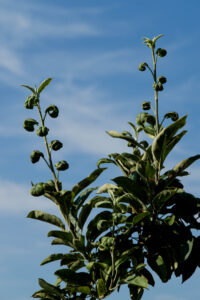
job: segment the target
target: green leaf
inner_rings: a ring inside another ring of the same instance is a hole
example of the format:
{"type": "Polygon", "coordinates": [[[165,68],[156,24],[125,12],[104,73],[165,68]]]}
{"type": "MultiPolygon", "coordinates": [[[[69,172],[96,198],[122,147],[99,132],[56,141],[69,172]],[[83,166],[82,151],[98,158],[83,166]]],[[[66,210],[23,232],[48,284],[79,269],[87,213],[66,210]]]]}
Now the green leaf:
{"type": "Polygon", "coordinates": [[[98,168],[87,177],[81,181],[72,188],[72,192],[76,195],[79,193],[89,185],[97,179],[104,170],[106,170],[106,168],[98,168]]]}
{"type": "Polygon", "coordinates": [[[133,226],[140,222],[141,221],[145,218],[151,214],[148,212],[143,212],[145,213],[141,213],[133,217],[132,224],[131,222],[132,226],[133,226]]]}
{"type": "Polygon", "coordinates": [[[120,176],[113,179],[111,180],[114,181],[116,183],[117,183],[118,186],[123,188],[125,192],[131,193],[138,198],[142,200],[144,198],[146,198],[145,188],[144,184],[143,186],[139,180],[135,181],[129,178],[122,176],[120,176]]]}
{"type": "Polygon", "coordinates": [[[143,276],[137,276],[135,274],[128,276],[125,280],[124,279],[125,283],[138,286],[139,287],[145,288],[148,289],[148,283],[147,279],[143,276]]]}
{"type": "Polygon", "coordinates": [[[49,84],[52,80],[52,78],[48,78],[42,82],[38,89],[38,93],[40,94],[46,87],[46,86],[50,85],[49,84]]]}
{"type": "Polygon", "coordinates": [[[55,272],[55,275],[62,279],[64,281],[75,286],[86,286],[90,284],[91,280],[91,278],[89,274],[85,272],[80,272],[76,273],[75,271],[68,269],[60,269],[55,272]]]}
{"type": "Polygon", "coordinates": [[[78,211],[81,206],[82,208],[82,206],[92,192],[98,188],[96,187],[92,188],[89,188],[83,191],[77,198],[74,202],[74,203],[77,207],[77,209],[78,211]]]}
{"type": "Polygon", "coordinates": [[[99,168],[101,164],[110,163],[116,164],[114,160],[106,158],[103,158],[99,159],[97,163],[97,167],[99,168]]]}
{"type": "Polygon", "coordinates": [[[114,138],[118,138],[123,139],[131,143],[136,146],[140,146],[140,144],[132,137],[125,135],[121,133],[119,133],[115,131],[106,131],[107,134],[114,138]]]}
{"type": "Polygon", "coordinates": [[[180,251],[181,257],[181,261],[186,261],[189,257],[192,251],[194,243],[194,238],[189,238],[191,239],[188,239],[185,243],[180,245],[180,251]]]}
{"type": "Polygon", "coordinates": [[[40,278],[38,280],[40,286],[46,291],[51,294],[61,297],[61,293],[60,293],[58,288],[50,284],[44,280],[40,278]]]}
{"type": "Polygon", "coordinates": [[[196,155],[191,157],[190,157],[186,159],[185,159],[178,164],[173,168],[173,171],[177,174],[181,173],[182,172],[187,168],[194,162],[199,159],[200,159],[200,155],[196,155]]]}
{"type": "Polygon", "coordinates": [[[103,232],[107,230],[110,226],[110,224],[112,221],[112,213],[108,211],[104,211],[96,215],[93,219],[89,224],[87,228],[87,231],[86,236],[88,240],[93,241],[103,232]],[[101,221],[102,223],[102,221],[104,222],[103,226],[99,227],[99,229],[97,228],[97,224],[101,221]]]}
{"type": "Polygon", "coordinates": [[[177,189],[168,189],[163,191],[162,191],[155,196],[152,201],[154,206],[158,212],[159,211],[160,211],[168,200],[172,197],[174,196],[177,191],[177,189]]]}
{"type": "Polygon", "coordinates": [[[99,299],[103,299],[107,291],[107,289],[103,279],[101,278],[100,278],[97,283],[97,291],[99,299]]]}
{"type": "Polygon", "coordinates": [[[26,88],[30,90],[35,94],[35,90],[31,87],[27,85],[22,84],[21,86],[26,88]]]}
{"type": "Polygon", "coordinates": [[[60,253],[56,254],[52,254],[50,255],[42,261],[40,265],[44,265],[51,262],[62,259],[64,256],[64,254],[60,253]]]}
{"type": "Polygon", "coordinates": [[[24,119],[23,127],[26,131],[33,132],[34,130],[34,126],[39,124],[38,123],[35,119],[26,119],[25,121],[24,119]]]}
{"type": "MultiPolygon", "coordinates": [[[[80,286],[78,287],[70,287],[70,291],[72,294],[75,293],[80,293],[88,295],[92,294],[91,293],[91,291],[89,286],[80,286]]],[[[81,300],[86,298],[82,298],[83,296],[82,294],[82,297],[77,297],[75,298],[81,300]]]]}
{"type": "MultiPolygon", "coordinates": [[[[54,237],[60,239],[60,242],[61,242],[62,240],[62,245],[63,244],[68,246],[73,247],[73,237],[71,232],[69,231],[60,231],[54,230],[56,231],[51,231],[48,233],[48,237],[54,237]]],[[[61,243],[59,243],[59,240],[57,241],[58,243],[52,242],[52,244],[57,244],[61,244],[61,243]]]]}
{"type": "Polygon", "coordinates": [[[152,153],[154,161],[157,164],[162,164],[164,160],[163,158],[163,154],[165,150],[167,144],[171,142],[171,140],[179,129],[181,129],[186,123],[186,121],[187,115],[186,115],[176,121],[167,127],[162,130],[155,138],[152,144],[152,153]]]}
{"type": "Polygon", "coordinates": [[[70,269],[75,271],[79,269],[79,267],[83,267],[84,265],[84,257],[79,253],[71,253],[63,255],[62,261],[61,262],[61,266],[66,265],[70,268],[70,269]]]}
{"type": "Polygon", "coordinates": [[[105,184],[103,185],[98,189],[97,194],[106,193],[108,193],[109,190],[113,190],[114,191],[118,189],[118,187],[116,185],[112,184],[105,184]]]}
{"type": "Polygon", "coordinates": [[[48,113],[51,118],[57,118],[59,113],[59,111],[58,107],[54,105],[51,105],[47,107],[45,111],[45,115],[46,114],[48,113]]]}
{"type": "Polygon", "coordinates": [[[132,128],[134,132],[136,140],[138,139],[139,132],[138,132],[137,128],[132,122],[128,122],[128,123],[132,128]]]}
{"type": "Polygon", "coordinates": [[[83,206],[78,218],[78,224],[81,230],[82,228],[83,230],[83,227],[88,217],[89,216],[92,209],[92,205],[87,203],[88,204],[86,204],[83,206]]]}
{"type": "Polygon", "coordinates": [[[138,287],[134,285],[128,284],[128,286],[130,294],[130,299],[135,300],[141,300],[142,297],[144,292],[144,289],[140,287],[138,287]]]}
{"type": "Polygon", "coordinates": [[[151,268],[156,272],[162,281],[162,282],[166,282],[170,279],[172,271],[171,270],[171,266],[166,264],[162,256],[160,255],[159,255],[155,257],[148,258],[148,263],[151,268]]]}
{"type": "Polygon", "coordinates": [[[151,138],[153,139],[155,136],[155,130],[153,126],[145,126],[144,128],[144,132],[151,138]]]}
{"type": "Polygon", "coordinates": [[[167,144],[165,149],[164,150],[163,157],[163,161],[165,160],[167,156],[175,146],[187,132],[185,129],[184,131],[183,131],[179,134],[172,138],[170,142],[167,144]]]}
{"type": "Polygon", "coordinates": [[[61,219],[54,215],[49,214],[41,211],[36,210],[29,212],[30,213],[26,216],[29,218],[35,219],[46,222],[59,227],[63,229],[65,229],[65,226],[61,219]]]}
{"type": "Polygon", "coordinates": [[[119,203],[123,202],[121,203],[129,203],[132,208],[134,211],[135,212],[146,212],[147,208],[145,204],[138,198],[132,194],[131,193],[127,193],[117,199],[118,204],[119,203]]]}

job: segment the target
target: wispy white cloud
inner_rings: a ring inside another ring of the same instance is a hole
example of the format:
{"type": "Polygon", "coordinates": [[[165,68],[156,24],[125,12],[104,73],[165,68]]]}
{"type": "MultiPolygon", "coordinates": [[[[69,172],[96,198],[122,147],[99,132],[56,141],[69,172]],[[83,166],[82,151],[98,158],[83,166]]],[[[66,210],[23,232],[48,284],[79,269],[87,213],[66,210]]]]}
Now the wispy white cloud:
{"type": "Polygon", "coordinates": [[[41,197],[37,198],[31,197],[29,191],[24,185],[13,182],[6,180],[0,180],[0,214],[9,214],[9,215],[21,213],[27,213],[31,210],[35,210],[34,209],[38,210],[43,210],[47,209],[50,210],[55,209],[55,205],[49,200],[45,198],[45,199],[41,197]]]}
{"type": "Polygon", "coordinates": [[[60,108],[60,115],[52,129],[52,134],[58,136],[64,143],[65,147],[64,151],[71,152],[82,152],[105,155],[108,153],[119,151],[126,151],[126,142],[115,139],[112,138],[105,133],[106,130],[111,130],[122,131],[127,129],[127,113],[125,114],[120,110],[121,106],[116,103],[114,107],[112,102],[108,102],[109,95],[99,90],[97,86],[91,86],[83,88],[80,87],[68,82],[68,83],[64,89],[64,84],[59,92],[59,87],[55,86],[53,93],[45,95],[45,102],[53,102],[57,94],[58,99],[56,103],[60,108]]]}
{"type": "Polygon", "coordinates": [[[22,63],[20,59],[16,53],[7,47],[3,45],[1,45],[0,50],[0,73],[4,73],[5,75],[5,71],[7,71],[15,74],[16,75],[22,75],[23,73],[23,68],[22,63]]]}

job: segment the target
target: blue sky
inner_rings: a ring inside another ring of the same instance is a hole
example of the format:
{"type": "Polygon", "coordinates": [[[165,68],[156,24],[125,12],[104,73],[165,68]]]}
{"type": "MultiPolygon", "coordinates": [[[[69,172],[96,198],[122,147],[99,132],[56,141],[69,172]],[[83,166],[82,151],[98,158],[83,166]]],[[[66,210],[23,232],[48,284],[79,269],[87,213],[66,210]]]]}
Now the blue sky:
{"type": "MultiPolygon", "coordinates": [[[[196,0],[188,1],[178,0],[174,1],[114,0],[61,0],[57,1],[49,0],[0,0],[0,89],[1,93],[0,126],[1,151],[0,160],[0,226],[1,230],[0,257],[0,298],[6,300],[27,300],[38,287],[37,278],[41,277],[54,282],[53,271],[59,266],[55,264],[40,267],[40,262],[51,253],[56,251],[46,236],[51,227],[42,223],[26,219],[27,213],[34,208],[56,214],[56,209],[45,199],[32,198],[29,194],[30,182],[44,181],[50,179],[51,175],[43,164],[31,165],[29,156],[33,149],[43,150],[43,145],[41,139],[24,131],[22,125],[24,118],[33,117],[35,112],[24,110],[24,102],[29,93],[19,84],[38,84],[48,77],[54,78],[41,99],[43,108],[50,104],[56,104],[60,109],[60,118],[49,121],[50,137],[62,140],[65,147],[56,155],[55,159],[67,159],[71,168],[61,177],[65,188],[70,189],[72,185],[90,173],[95,167],[98,159],[110,153],[125,150],[125,144],[112,139],[105,134],[105,130],[115,130],[120,131],[128,129],[127,121],[134,121],[136,116],[141,110],[141,103],[145,100],[153,100],[152,82],[149,74],[138,71],[138,63],[151,60],[149,49],[142,44],[141,36],[153,37],[159,34],[165,34],[158,45],[167,49],[168,55],[160,61],[159,68],[168,80],[166,87],[160,98],[160,113],[176,110],[180,115],[189,114],[187,127],[188,133],[169,158],[166,167],[170,167],[188,156],[198,154],[200,150],[200,133],[199,129],[200,99],[199,71],[200,67],[199,51],[200,47],[200,2],[196,0]]],[[[182,286],[180,280],[173,278],[169,284],[162,284],[157,278],[155,287],[145,292],[144,300],[196,300],[200,298],[199,271],[182,286]]],[[[190,170],[192,175],[183,181],[187,191],[199,195],[199,161],[190,170]]],[[[115,168],[104,173],[97,184],[104,183],[119,173],[115,168]]],[[[107,299],[129,298],[125,287],[120,294],[115,293],[107,299]]]]}

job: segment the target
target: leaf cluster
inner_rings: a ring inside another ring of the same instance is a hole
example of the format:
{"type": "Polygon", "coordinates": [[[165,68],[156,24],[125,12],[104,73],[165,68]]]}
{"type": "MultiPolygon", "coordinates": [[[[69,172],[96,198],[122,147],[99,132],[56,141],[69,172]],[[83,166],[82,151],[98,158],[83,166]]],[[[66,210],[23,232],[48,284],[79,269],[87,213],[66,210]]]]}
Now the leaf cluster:
{"type": "Polygon", "coordinates": [[[56,280],[55,284],[50,284],[43,279],[39,279],[40,290],[33,294],[34,298],[53,300],[78,299],[102,299],[108,296],[123,285],[128,285],[131,300],[141,300],[145,288],[155,284],[152,271],[156,273],[163,282],[167,282],[173,274],[181,276],[183,282],[190,278],[200,263],[199,255],[200,247],[200,237],[193,231],[200,229],[199,217],[200,213],[200,198],[186,192],[180,178],[189,174],[187,169],[200,158],[200,154],[185,159],[176,165],[172,169],[166,170],[164,165],[168,156],[187,131],[182,129],[186,124],[187,115],[180,117],[177,112],[167,112],[160,123],[158,108],[158,93],[163,90],[163,86],[168,80],[163,76],[157,77],[157,59],[164,57],[167,53],[166,49],[156,48],[156,42],[162,35],[152,39],[144,38],[144,43],[152,50],[153,68],[146,63],[140,63],[139,70],[144,72],[148,68],[153,78],[153,88],[155,95],[155,108],[149,100],[142,103],[143,111],[136,117],[135,124],[129,122],[131,130],[120,133],[113,131],[106,132],[112,137],[127,141],[128,151],[123,153],[113,153],[97,161],[97,169],[69,190],[63,189],[62,184],[59,180],[59,172],[69,169],[68,163],[62,160],[53,165],[52,152],[61,149],[63,145],[59,140],[47,141],[48,129],[45,125],[46,114],[53,118],[58,117],[58,108],[54,105],[50,105],[45,111],[43,117],[40,106],[40,94],[50,82],[51,77],[44,81],[38,89],[23,85],[34,93],[26,99],[25,108],[30,109],[37,107],[41,124],[36,119],[28,119],[24,121],[24,128],[28,131],[34,131],[38,125],[36,134],[43,137],[47,154],[47,158],[40,150],[34,150],[31,154],[31,162],[36,163],[42,158],[50,169],[53,178],[45,183],[41,182],[33,185],[31,191],[32,196],[44,196],[54,202],[61,214],[62,218],[38,210],[29,212],[28,217],[52,224],[59,229],[48,232],[48,237],[53,238],[52,245],[66,245],[66,253],[53,253],[43,260],[41,266],[55,261],[60,261],[61,268],[55,271],[56,280]],[[107,183],[100,187],[90,187],[106,168],[101,168],[102,164],[114,164],[123,174],[112,179],[113,184],[107,183]],[[140,140],[141,131],[147,136],[147,140],[140,140]],[[170,119],[172,123],[167,126],[163,125],[166,119],[170,119]],[[151,109],[152,113],[147,112],[151,109]]]}

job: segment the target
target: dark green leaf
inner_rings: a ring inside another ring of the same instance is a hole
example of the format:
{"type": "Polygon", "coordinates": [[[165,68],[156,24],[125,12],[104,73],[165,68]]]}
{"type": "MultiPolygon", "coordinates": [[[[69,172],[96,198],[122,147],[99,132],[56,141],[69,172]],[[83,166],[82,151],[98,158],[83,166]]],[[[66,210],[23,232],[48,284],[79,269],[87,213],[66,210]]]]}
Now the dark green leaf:
{"type": "Polygon", "coordinates": [[[161,255],[157,255],[159,256],[153,257],[148,259],[148,263],[150,266],[158,275],[163,282],[167,282],[170,279],[172,271],[171,270],[171,269],[170,261],[168,266],[161,255]]]}
{"type": "Polygon", "coordinates": [[[38,123],[35,119],[26,119],[25,121],[24,119],[23,127],[26,131],[33,132],[34,130],[34,126],[39,124],[38,123]]]}
{"type": "Polygon", "coordinates": [[[79,210],[79,209],[84,203],[92,192],[98,188],[96,187],[92,188],[89,188],[83,191],[77,198],[74,202],[74,203],[77,207],[77,210],[79,210]]]}
{"type": "Polygon", "coordinates": [[[45,115],[46,114],[48,113],[51,118],[57,118],[59,113],[59,111],[58,107],[54,105],[50,105],[50,107],[49,105],[45,111],[45,115]]]}
{"type": "Polygon", "coordinates": [[[76,286],[86,286],[90,284],[91,280],[90,276],[89,274],[85,272],[81,272],[77,273],[76,272],[69,269],[60,269],[55,272],[55,275],[61,278],[61,279],[69,284],[76,286]]]}
{"type": "Polygon", "coordinates": [[[45,191],[44,187],[44,183],[40,182],[41,183],[34,184],[31,189],[30,192],[31,195],[35,197],[38,197],[44,195],[45,191]]]}
{"type": "Polygon", "coordinates": [[[159,211],[160,211],[165,204],[170,198],[174,196],[174,195],[177,191],[177,189],[170,189],[162,191],[154,197],[152,201],[154,206],[158,212],[159,211]]]}
{"type": "Polygon", "coordinates": [[[162,130],[156,137],[153,142],[152,147],[152,153],[154,160],[155,163],[159,163],[159,164],[163,162],[163,153],[167,144],[173,138],[177,131],[183,127],[186,123],[186,121],[187,115],[179,119],[167,127],[162,130]]]}
{"type": "MultiPolygon", "coordinates": [[[[59,239],[62,240],[62,243],[68,246],[74,247],[73,246],[73,237],[70,231],[60,231],[54,230],[56,231],[51,231],[48,233],[48,237],[54,237],[59,239]]],[[[53,244],[55,244],[54,242],[53,244]]]]}
{"type": "Polygon", "coordinates": [[[42,261],[40,265],[44,265],[51,262],[62,259],[64,256],[65,255],[60,253],[58,254],[52,254],[47,257],[47,258],[42,261]]]}
{"type": "Polygon", "coordinates": [[[39,284],[43,289],[49,293],[60,297],[61,295],[61,294],[58,288],[50,284],[44,280],[40,278],[38,280],[39,284]]]}
{"type": "Polygon", "coordinates": [[[93,219],[89,224],[87,228],[87,232],[86,235],[88,240],[94,240],[103,232],[107,230],[110,226],[110,222],[112,222],[112,213],[108,211],[103,211],[94,217],[93,219]],[[101,221],[105,222],[104,223],[100,231],[97,227],[97,224],[101,221]]]}
{"type": "Polygon", "coordinates": [[[35,90],[31,87],[27,85],[22,84],[21,86],[26,88],[30,90],[34,93],[35,93],[35,90]]]}
{"type": "Polygon", "coordinates": [[[139,287],[145,288],[148,289],[148,283],[147,279],[143,276],[137,276],[134,274],[135,275],[131,275],[126,278],[125,279],[124,281],[128,284],[135,285],[139,287]]]}
{"type": "Polygon", "coordinates": [[[31,218],[43,221],[59,227],[63,229],[65,229],[65,226],[61,219],[54,215],[53,215],[40,211],[35,210],[30,212],[29,213],[27,216],[29,218],[31,218]]]}
{"type": "Polygon", "coordinates": [[[130,294],[130,298],[133,300],[141,300],[142,297],[144,292],[144,289],[140,287],[138,287],[134,285],[128,284],[130,294]]]}
{"type": "Polygon", "coordinates": [[[81,181],[72,188],[72,192],[76,195],[79,193],[89,185],[96,180],[99,176],[106,168],[98,168],[87,177],[81,181]]]}
{"type": "Polygon", "coordinates": [[[163,157],[163,161],[165,160],[167,156],[175,146],[187,132],[186,130],[184,131],[183,131],[179,134],[172,138],[170,142],[168,143],[167,144],[165,149],[164,150],[163,157]]]}
{"type": "Polygon", "coordinates": [[[107,289],[103,279],[101,278],[100,278],[97,283],[97,291],[99,299],[105,298],[104,297],[107,291],[107,289]]]}
{"type": "Polygon", "coordinates": [[[141,213],[133,217],[132,224],[132,226],[136,225],[138,223],[151,214],[148,212],[143,212],[145,213],[141,213]]]}
{"type": "Polygon", "coordinates": [[[132,194],[131,193],[127,193],[117,199],[117,202],[120,203],[126,203],[130,204],[131,208],[132,208],[133,212],[145,212],[147,209],[144,203],[138,198],[132,194]]]}
{"type": "Polygon", "coordinates": [[[88,217],[89,216],[92,209],[92,205],[87,203],[88,204],[86,204],[83,206],[79,215],[78,222],[78,226],[79,224],[80,229],[82,229],[88,217]]]}
{"type": "Polygon", "coordinates": [[[139,181],[135,181],[129,178],[122,176],[120,176],[113,179],[111,180],[114,181],[119,186],[123,188],[125,192],[131,193],[135,196],[140,199],[146,198],[145,187],[139,181]]]}

